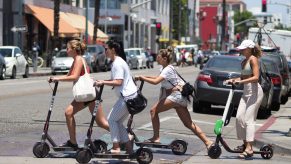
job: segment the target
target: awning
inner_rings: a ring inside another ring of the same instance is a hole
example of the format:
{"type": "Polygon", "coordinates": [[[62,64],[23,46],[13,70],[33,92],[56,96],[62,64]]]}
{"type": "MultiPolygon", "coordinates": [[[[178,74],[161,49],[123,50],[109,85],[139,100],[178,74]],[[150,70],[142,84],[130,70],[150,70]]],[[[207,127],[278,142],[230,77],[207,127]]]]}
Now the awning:
{"type": "MultiPolygon", "coordinates": [[[[85,23],[86,23],[86,19],[84,16],[66,12],[60,12],[59,33],[60,37],[80,37],[80,33],[84,35],[86,26],[85,23]]],[[[40,22],[46,26],[49,31],[53,34],[54,15],[54,11],[51,9],[36,6],[32,5],[27,5],[27,6],[31,11],[31,12],[40,22]]],[[[108,35],[107,35],[99,29],[97,31],[97,41],[101,41],[105,42],[109,39],[108,35]]],[[[93,38],[94,26],[89,20],[88,22],[88,35],[92,38],[93,38]]]]}
{"type": "MultiPolygon", "coordinates": [[[[67,13],[61,12],[61,18],[62,18],[71,24],[72,26],[80,31],[80,33],[85,33],[86,22],[86,18],[84,16],[70,13],[67,13]]],[[[108,35],[107,35],[99,29],[97,29],[97,40],[105,42],[108,41],[109,38],[108,35]]],[[[88,23],[88,35],[93,38],[94,26],[89,20],[88,23]]]]}
{"type": "MultiPolygon", "coordinates": [[[[52,9],[44,8],[32,5],[27,5],[27,6],[31,11],[32,14],[51,32],[51,35],[53,35],[54,27],[54,12],[52,9]]],[[[59,36],[62,37],[78,37],[79,35],[79,31],[60,17],[59,24],[59,36]]]]}

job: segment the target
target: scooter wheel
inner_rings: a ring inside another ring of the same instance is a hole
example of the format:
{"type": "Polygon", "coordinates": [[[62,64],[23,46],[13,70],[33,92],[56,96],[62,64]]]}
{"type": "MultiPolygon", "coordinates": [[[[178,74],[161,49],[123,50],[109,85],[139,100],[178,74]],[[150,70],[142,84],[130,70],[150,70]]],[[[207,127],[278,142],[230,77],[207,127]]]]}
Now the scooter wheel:
{"type": "Polygon", "coordinates": [[[209,150],[208,151],[208,156],[213,159],[215,159],[219,158],[220,154],[221,156],[222,151],[219,145],[217,144],[210,146],[209,150]]]}
{"type": "MultiPolygon", "coordinates": [[[[105,153],[107,150],[107,143],[101,140],[94,140],[94,142],[93,142],[95,146],[96,150],[96,153],[105,153]]],[[[91,150],[93,150],[92,148],[91,150]]]]}
{"type": "Polygon", "coordinates": [[[36,142],[34,146],[33,147],[33,153],[35,156],[35,157],[39,158],[43,158],[47,156],[50,150],[49,145],[45,142],[36,142]]]}
{"type": "Polygon", "coordinates": [[[265,159],[271,159],[273,156],[273,149],[271,145],[263,145],[260,149],[262,158],[265,159]]]}
{"type": "Polygon", "coordinates": [[[181,140],[176,140],[171,143],[172,148],[172,152],[176,155],[181,155],[185,154],[185,153],[187,150],[187,143],[185,141],[181,140]]]}
{"type": "Polygon", "coordinates": [[[147,164],[151,163],[153,159],[153,155],[151,150],[147,148],[139,148],[136,153],[136,158],[138,163],[141,164],[147,164]]]}
{"type": "Polygon", "coordinates": [[[91,159],[93,154],[92,153],[90,149],[85,149],[77,151],[76,156],[76,158],[77,162],[82,163],[88,163],[91,159]]]}

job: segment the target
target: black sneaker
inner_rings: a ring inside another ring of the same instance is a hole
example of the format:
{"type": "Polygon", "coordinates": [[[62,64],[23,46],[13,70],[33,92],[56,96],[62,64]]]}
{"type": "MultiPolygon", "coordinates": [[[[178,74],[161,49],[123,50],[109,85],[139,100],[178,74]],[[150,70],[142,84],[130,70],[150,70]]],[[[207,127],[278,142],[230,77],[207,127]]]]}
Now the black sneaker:
{"type": "Polygon", "coordinates": [[[78,144],[74,144],[70,142],[72,141],[69,140],[68,141],[59,146],[60,147],[69,147],[74,149],[75,150],[79,149],[78,148],[78,144]]]}

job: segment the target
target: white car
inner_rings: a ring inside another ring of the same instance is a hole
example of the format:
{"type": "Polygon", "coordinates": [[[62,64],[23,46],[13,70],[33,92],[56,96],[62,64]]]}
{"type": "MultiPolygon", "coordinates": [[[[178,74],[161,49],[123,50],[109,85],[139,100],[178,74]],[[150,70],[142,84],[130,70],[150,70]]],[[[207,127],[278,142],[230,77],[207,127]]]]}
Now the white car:
{"type": "Polygon", "coordinates": [[[56,56],[53,57],[51,68],[52,74],[55,75],[57,73],[68,73],[71,67],[73,62],[73,58],[68,56],[67,53],[66,49],[63,49],[57,53],[56,56]]]}
{"type": "Polygon", "coordinates": [[[9,76],[13,79],[15,79],[17,75],[21,75],[24,77],[22,78],[27,78],[29,75],[29,67],[25,57],[19,47],[15,46],[0,46],[0,53],[4,58],[6,65],[6,77],[9,76]]]}
{"type": "Polygon", "coordinates": [[[128,56],[132,57],[136,57],[138,60],[138,68],[143,69],[141,68],[146,68],[146,64],[147,60],[145,52],[143,48],[127,48],[129,49],[124,49],[124,50],[128,55],[128,56]]]}

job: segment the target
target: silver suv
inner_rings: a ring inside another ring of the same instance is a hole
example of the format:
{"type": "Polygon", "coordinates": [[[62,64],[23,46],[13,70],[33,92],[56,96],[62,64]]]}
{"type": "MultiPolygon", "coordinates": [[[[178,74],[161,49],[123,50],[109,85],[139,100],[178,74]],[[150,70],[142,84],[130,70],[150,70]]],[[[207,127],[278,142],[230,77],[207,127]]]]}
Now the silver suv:
{"type": "Polygon", "coordinates": [[[94,72],[105,71],[109,70],[108,69],[108,63],[105,53],[105,48],[101,45],[93,44],[95,45],[87,45],[87,52],[89,52],[93,57],[93,62],[91,64],[92,67],[94,72]]]}

